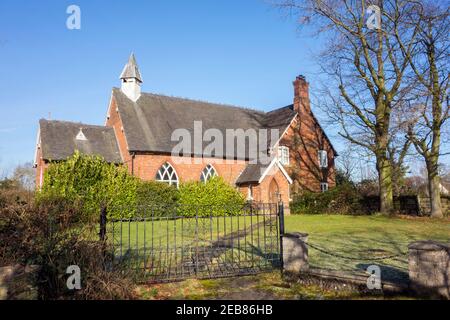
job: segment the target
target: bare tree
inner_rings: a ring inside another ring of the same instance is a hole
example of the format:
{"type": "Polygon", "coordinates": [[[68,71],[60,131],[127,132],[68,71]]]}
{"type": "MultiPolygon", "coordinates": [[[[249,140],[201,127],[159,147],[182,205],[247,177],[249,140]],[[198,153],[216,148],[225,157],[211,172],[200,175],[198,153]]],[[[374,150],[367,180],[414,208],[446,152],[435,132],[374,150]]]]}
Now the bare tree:
{"type": "Polygon", "coordinates": [[[34,190],[35,186],[35,170],[33,167],[32,163],[26,163],[22,165],[18,165],[15,169],[12,175],[12,180],[16,181],[23,189],[27,191],[31,191],[34,190]]]}
{"type": "Polygon", "coordinates": [[[448,190],[446,191],[450,191],[450,166],[448,165],[443,165],[443,163],[440,167],[440,173],[441,179],[443,186],[448,190]]]}
{"type": "Polygon", "coordinates": [[[409,62],[402,53],[396,34],[402,35],[402,45],[406,53],[410,54],[414,48],[418,31],[416,26],[402,23],[416,9],[415,4],[405,0],[387,0],[383,1],[353,0],[281,0],[280,6],[289,9],[301,17],[301,22],[314,26],[321,35],[329,34],[327,49],[321,54],[321,67],[330,80],[328,84],[329,94],[327,104],[328,116],[340,125],[340,135],[352,143],[368,150],[375,156],[380,194],[380,211],[389,215],[393,210],[392,163],[389,153],[389,147],[393,142],[390,128],[392,111],[405,93],[404,76],[409,62]],[[370,20],[375,16],[375,23],[369,24],[370,20]],[[366,13],[372,10],[371,15],[366,13]]]}
{"type": "MultiPolygon", "coordinates": [[[[409,61],[412,71],[411,82],[413,89],[404,118],[408,137],[417,151],[424,159],[427,171],[428,188],[431,205],[431,217],[443,217],[440,195],[441,186],[439,172],[439,163],[443,130],[446,122],[450,118],[448,97],[449,83],[449,60],[450,28],[449,9],[447,5],[429,1],[422,1],[421,9],[410,16],[410,23],[417,25],[419,29],[416,48],[410,53],[403,45],[401,48],[404,55],[409,61]]],[[[400,34],[395,35],[400,38],[400,34]]]]}
{"type": "Polygon", "coordinates": [[[358,166],[358,162],[356,161],[359,159],[355,159],[354,156],[356,152],[352,146],[351,144],[346,146],[346,148],[340,151],[339,154],[340,155],[337,159],[336,163],[338,170],[340,170],[347,180],[356,180],[355,177],[358,166]]]}

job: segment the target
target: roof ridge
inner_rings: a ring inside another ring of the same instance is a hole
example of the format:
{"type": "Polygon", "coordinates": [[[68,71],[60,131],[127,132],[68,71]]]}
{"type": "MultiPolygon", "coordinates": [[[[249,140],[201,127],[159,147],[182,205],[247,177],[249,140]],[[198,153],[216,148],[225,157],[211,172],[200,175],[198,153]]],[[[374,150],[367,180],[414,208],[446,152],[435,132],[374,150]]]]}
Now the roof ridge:
{"type": "Polygon", "coordinates": [[[293,105],[294,104],[292,104],[282,107],[277,108],[267,112],[267,114],[270,114],[275,112],[280,111],[284,109],[291,109],[293,105]]]}
{"type": "Polygon", "coordinates": [[[239,109],[243,110],[256,112],[262,114],[266,114],[267,112],[254,108],[256,107],[251,107],[239,106],[230,104],[215,102],[213,102],[205,100],[189,98],[177,96],[172,96],[163,94],[144,92],[142,92],[142,95],[147,95],[159,97],[168,98],[186,101],[209,104],[218,106],[239,109]]]}
{"type": "MultiPolygon", "coordinates": [[[[265,111],[258,109],[255,108],[257,107],[251,107],[241,106],[230,104],[225,103],[213,102],[205,100],[190,98],[177,96],[158,93],[144,92],[142,92],[141,95],[146,95],[159,97],[166,98],[188,101],[200,103],[210,104],[222,107],[225,107],[239,109],[247,111],[251,111],[256,112],[262,115],[266,115],[279,110],[292,107],[294,105],[292,104],[278,108],[269,111],[265,111]]],[[[117,87],[113,87],[113,89],[120,91],[121,91],[121,89],[117,87]]]]}
{"type": "Polygon", "coordinates": [[[53,123],[63,123],[76,125],[80,125],[90,127],[95,127],[108,129],[110,127],[102,125],[89,124],[80,122],[69,121],[65,120],[51,120],[43,118],[41,118],[40,121],[43,121],[53,123]]]}

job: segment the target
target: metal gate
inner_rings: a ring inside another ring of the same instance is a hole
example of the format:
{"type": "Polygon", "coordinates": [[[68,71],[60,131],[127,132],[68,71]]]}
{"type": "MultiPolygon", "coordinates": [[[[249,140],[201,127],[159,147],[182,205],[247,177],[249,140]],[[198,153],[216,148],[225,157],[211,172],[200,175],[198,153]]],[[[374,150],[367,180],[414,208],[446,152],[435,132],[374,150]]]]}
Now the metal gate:
{"type": "Polygon", "coordinates": [[[112,218],[106,219],[106,210],[102,213],[100,233],[104,236],[114,252],[113,265],[141,271],[147,280],[158,282],[182,280],[188,278],[213,278],[254,274],[281,268],[280,222],[283,226],[283,204],[256,204],[242,208],[222,208],[211,206],[179,206],[167,208],[159,207],[143,207],[133,211],[110,208],[107,215],[112,218]]]}

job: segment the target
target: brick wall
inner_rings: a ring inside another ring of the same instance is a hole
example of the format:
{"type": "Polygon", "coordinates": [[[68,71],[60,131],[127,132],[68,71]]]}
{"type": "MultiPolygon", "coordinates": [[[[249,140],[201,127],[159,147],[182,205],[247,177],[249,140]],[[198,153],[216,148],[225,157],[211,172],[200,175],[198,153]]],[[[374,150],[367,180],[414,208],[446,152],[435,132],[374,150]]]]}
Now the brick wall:
{"type": "MultiPolygon", "coordinates": [[[[420,213],[423,215],[430,215],[431,213],[431,207],[430,198],[426,196],[418,196],[418,201],[420,209],[420,213]]],[[[442,209],[444,216],[450,216],[450,196],[446,195],[441,195],[441,203],[442,209]]]]}
{"type": "MultiPolygon", "coordinates": [[[[235,182],[240,174],[246,168],[247,162],[240,160],[236,160],[231,163],[221,159],[210,158],[196,159],[198,163],[195,163],[193,158],[187,157],[180,157],[168,155],[137,154],[133,161],[134,171],[134,175],[144,180],[154,180],[157,173],[161,166],[167,162],[170,163],[177,173],[180,182],[193,181],[200,181],[201,171],[209,164],[214,167],[218,175],[230,184],[234,186],[235,182]]],[[[282,198],[282,200],[285,204],[289,204],[289,183],[278,168],[275,165],[260,185],[253,185],[253,197],[255,201],[267,203],[271,202],[269,198],[269,189],[271,181],[275,180],[282,198]]],[[[248,186],[242,186],[238,188],[246,198],[248,194],[248,186]]]]}
{"type": "MultiPolygon", "coordinates": [[[[167,155],[145,154],[136,154],[134,161],[134,175],[144,180],[154,180],[157,173],[163,164],[167,162],[171,164],[176,171],[181,182],[188,181],[199,181],[202,170],[209,164],[213,166],[219,176],[229,183],[234,184],[238,176],[244,169],[246,165],[246,161],[237,160],[229,163],[225,160],[212,158],[194,159],[190,157],[183,157],[167,155]]],[[[128,164],[130,167],[131,163],[128,164]]]]}
{"type": "Polygon", "coordinates": [[[281,140],[279,145],[284,145],[290,147],[290,165],[286,168],[289,174],[294,181],[292,188],[293,193],[301,190],[307,190],[316,192],[320,192],[320,182],[327,182],[330,188],[335,187],[335,167],[334,163],[335,155],[331,145],[313,114],[310,107],[309,90],[309,85],[304,78],[300,76],[294,82],[294,110],[298,113],[298,117],[281,140]],[[326,150],[328,155],[328,168],[320,168],[318,154],[318,150],[326,150]]]}
{"type": "MultiPolygon", "coordinates": [[[[402,195],[400,196],[394,196],[394,207],[396,211],[402,214],[411,215],[420,215],[429,216],[431,212],[431,208],[430,201],[428,197],[413,195],[402,195]]],[[[364,211],[368,213],[371,213],[379,211],[380,205],[379,196],[366,196],[361,200],[361,205],[364,211]]],[[[441,195],[441,200],[444,216],[450,216],[450,196],[441,195]]]]}
{"type": "Polygon", "coordinates": [[[36,169],[35,174],[36,174],[35,178],[36,184],[36,188],[39,190],[43,181],[44,173],[45,171],[48,167],[48,163],[42,159],[42,151],[40,147],[39,146],[37,150],[36,169]]]}
{"type": "Polygon", "coordinates": [[[127,165],[129,170],[131,174],[132,168],[127,164],[131,163],[132,158],[129,152],[127,143],[119,113],[117,109],[117,104],[113,96],[112,97],[108,111],[106,126],[113,127],[118,144],[122,159],[123,163],[127,165]]]}

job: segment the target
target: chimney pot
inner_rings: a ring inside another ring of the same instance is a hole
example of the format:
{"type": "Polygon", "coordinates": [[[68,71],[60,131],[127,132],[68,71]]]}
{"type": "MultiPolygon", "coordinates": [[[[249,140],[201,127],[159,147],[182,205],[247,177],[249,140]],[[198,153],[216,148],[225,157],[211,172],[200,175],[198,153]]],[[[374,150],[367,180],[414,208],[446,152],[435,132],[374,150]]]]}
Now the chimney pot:
{"type": "Polygon", "coordinates": [[[299,114],[310,113],[310,109],[309,88],[309,84],[306,80],[306,77],[303,75],[298,75],[293,83],[294,87],[294,110],[299,114]]]}

